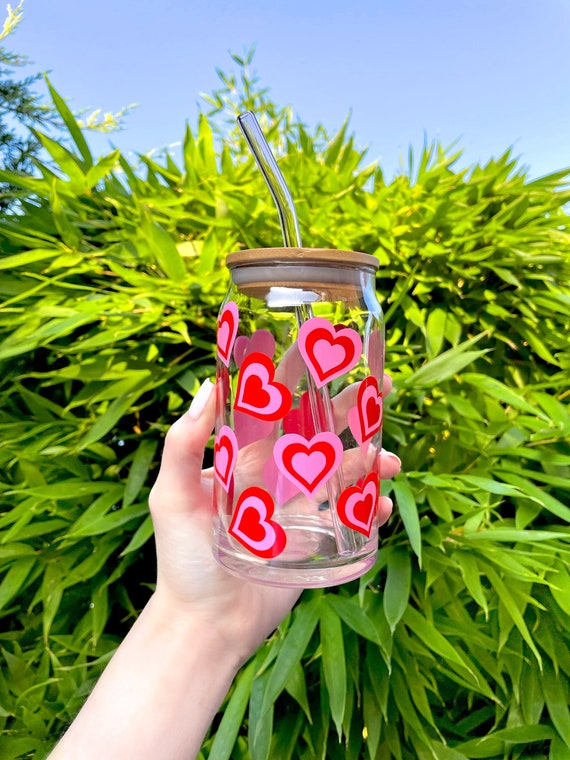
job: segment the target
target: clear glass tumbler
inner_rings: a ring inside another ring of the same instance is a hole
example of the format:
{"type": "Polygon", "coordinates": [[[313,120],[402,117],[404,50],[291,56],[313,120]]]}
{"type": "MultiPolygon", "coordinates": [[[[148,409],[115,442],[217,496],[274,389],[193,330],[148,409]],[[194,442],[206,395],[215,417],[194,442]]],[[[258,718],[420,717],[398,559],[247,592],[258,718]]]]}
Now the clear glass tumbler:
{"type": "Polygon", "coordinates": [[[217,340],[217,410],[214,452],[214,497],[215,519],[213,550],[217,561],[232,573],[262,583],[279,586],[314,587],[336,585],[360,576],[374,564],[378,547],[377,511],[379,494],[378,454],[381,448],[384,341],[383,315],[375,294],[376,259],[368,254],[328,249],[274,248],[239,251],[226,257],[233,281],[219,313],[217,340]]]}

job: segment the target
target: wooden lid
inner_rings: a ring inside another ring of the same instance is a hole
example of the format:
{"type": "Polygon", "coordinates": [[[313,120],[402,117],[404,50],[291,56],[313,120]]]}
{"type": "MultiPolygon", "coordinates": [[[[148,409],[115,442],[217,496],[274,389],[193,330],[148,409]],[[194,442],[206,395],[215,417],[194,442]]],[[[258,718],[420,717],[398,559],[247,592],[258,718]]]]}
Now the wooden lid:
{"type": "Polygon", "coordinates": [[[364,267],[376,270],[380,266],[376,257],[366,253],[334,249],[281,247],[282,248],[266,248],[242,250],[228,254],[226,264],[230,270],[239,267],[266,263],[276,264],[327,265],[360,269],[364,267]]]}

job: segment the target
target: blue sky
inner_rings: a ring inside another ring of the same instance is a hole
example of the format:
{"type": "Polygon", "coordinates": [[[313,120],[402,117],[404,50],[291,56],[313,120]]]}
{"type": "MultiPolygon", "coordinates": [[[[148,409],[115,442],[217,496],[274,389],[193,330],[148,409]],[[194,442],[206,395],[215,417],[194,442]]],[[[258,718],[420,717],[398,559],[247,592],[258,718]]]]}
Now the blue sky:
{"type": "Polygon", "coordinates": [[[445,146],[456,140],[464,152],[463,165],[486,160],[510,147],[535,177],[570,165],[570,0],[287,0],[113,0],[24,0],[24,20],[5,46],[34,60],[33,70],[50,70],[53,84],[75,109],[92,108],[115,111],[133,102],[139,105],[127,118],[125,131],[91,141],[101,153],[111,139],[121,149],[144,152],[181,141],[186,120],[194,125],[200,92],[209,92],[219,84],[214,68],[233,69],[228,51],[240,52],[255,43],[254,69],[279,105],[290,105],[309,126],[321,121],[330,131],[339,128],[350,111],[351,127],[360,146],[369,146],[369,159],[378,159],[388,178],[396,172],[411,143],[418,150],[425,140],[440,139],[445,146]]]}

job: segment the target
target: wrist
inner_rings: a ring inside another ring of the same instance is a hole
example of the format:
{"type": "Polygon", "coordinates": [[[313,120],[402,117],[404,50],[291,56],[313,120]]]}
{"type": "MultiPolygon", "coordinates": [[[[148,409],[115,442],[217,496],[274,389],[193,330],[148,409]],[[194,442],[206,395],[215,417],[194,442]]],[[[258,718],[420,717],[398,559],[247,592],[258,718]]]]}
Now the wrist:
{"type": "Polygon", "coordinates": [[[141,618],[145,618],[144,625],[148,626],[149,634],[158,637],[175,651],[179,649],[190,661],[194,660],[194,653],[200,652],[200,662],[214,662],[217,672],[222,676],[226,674],[230,683],[246,658],[244,658],[230,646],[224,631],[223,621],[219,619],[213,620],[211,615],[206,614],[197,606],[187,604],[157,590],[152,596],[141,614],[141,618]]]}

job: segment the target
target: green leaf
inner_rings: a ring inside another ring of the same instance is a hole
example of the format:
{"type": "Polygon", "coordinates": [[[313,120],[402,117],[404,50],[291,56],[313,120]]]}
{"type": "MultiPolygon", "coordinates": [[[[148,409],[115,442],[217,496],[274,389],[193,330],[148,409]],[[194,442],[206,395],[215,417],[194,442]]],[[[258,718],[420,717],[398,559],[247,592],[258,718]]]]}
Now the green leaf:
{"type": "Polygon", "coordinates": [[[486,354],[489,349],[477,351],[466,350],[481,339],[482,335],[480,335],[452,348],[430,360],[418,370],[404,380],[402,384],[405,387],[430,387],[441,383],[459,372],[486,354]]]}
{"type": "Polygon", "coordinates": [[[126,546],[121,553],[121,557],[136,551],[152,538],[154,531],[152,517],[148,514],[141,523],[126,546]]]}
{"type": "Polygon", "coordinates": [[[12,270],[40,261],[57,257],[63,252],[62,249],[54,247],[55,248],[36,248],[28,250],[24,252],[0,258],[0,271],[5,269],[12,270]]]}
{"type": "Polygon", "coordinates": [[[25,583],[36,563],[35,557],[33,558],[23,558],[14,563],[8,570],[0,584],[0,610],[4,609],[17,595],[25,583]]]}
{"type": "Polygon", "coordinates": [[[270,756],[272,734],[273,734],[274,711],[273,706],[268,710],[262,713],[262,703],[267,679],[269,674],[265,672],[254,678],[249,701],[248,742],[251,760],[268,760],[270,756]]]}
{"type": "Polygon", "coordinates": [[[321,649],[324,678],[328,693],[331,713],[340,740],[342,736],[342,728],[347,692],[347,681],[345,655],[342,627],[339,617],[334,610],[327,602],[327,594],[321,598],[320,611],[320,621],[321,649]]]}
{"type": "Polygon", "coordinates": [[[58,180],[54,178],[51,187],[50,200],[52,217],[56,227],[64,243],[71,248],[77,248],[81,242],[81,233],[73,224],[67,210],[62,203],[58,189],[58,180]]]}
{"type": "Polygon", "coordinates": [[[469,741],[455,746],[455,750],[463,753],[470,758],[495,758],[499,755],[502,755],[510,744],[520,744],[527,745],[534,742],[546,741],[553,738],[553,732],[548,726],[536,726],[518,726],[494,732],[485,737],[469,741]]]}
{"type": "Polygon", "coordinates": [[[274,703],[283,690],[301,660],[316,627],[319,614],[319,605],[312,599],[308,599],[300,604],[295,610],[293,622],[288,630],[284,643],[274,664],[265,690],[262,713],[268,710],[274,703]]]}
{"type": "Polygon", "coordinates": [[[548,417],[542,413],[538,407],[531,404],[521,397],[521,395],[514,390],[498,380],[490,376],[477,373],[465,373],[461,376],[463,381],[475,387],[480,391],[495,398],[500,402],[548,421],[548,417]]]}
{"type": "Polygon", "coordinates": [[[94,187],[115,168],[118,163],[120,154],[120,150],[114,150],[106,156],[100,158],[95,165],[89,168],[85,177],[85,185],[90,189],[94,187]]]}
{"type": "Polygon", "coordinates": [[[308,698],[305,674],[302,666],[299,662],[293,670],[289,679],[285,685],[285,689],[290,696],[299,704],[310,723],[312,723],[311,710],[308,698]]]}
{"type": "Polygon", "coordinates": [[[327,602],[331,606],[346,625],[353,630],[360,636],[373,642],[380,646],[381,642],[378,632],[372,621],[365,611],[355,599],[330,594],[327,598],[327,602]]]}
{"type": "Polygon", "coordinates": [[[428,351],[430,356],[437,356],[441,350],[445,336],[445,328],[447,320],[447,311],[439,306],[430,311],[426,324],[426,331],[428,343],[428,351]]]}
{"type": "Polygon", "coordinates": [[[87,448],[92,444],[99,441],[104,438],[130,408],[134,404],[136,400],[145,390],[149,383],[149,378],[145,377],[141,380],[138,375],[133,380],[132,388],[129,391],[122,394],[111,403],[106,411],[99,417],[96,420],[92,427],[78,443],[78,449],[82,450],[87,448]]]}
{"type": "Polygon", "coordinates": [[[424,645],[428,647],[435,653],[441,657],[450,664],[458,666],[472,673],[474,672],[472,664],[465,661],[463,655],[438,631],[436,627],[416,610],[409,605],[401,619],[405,624],[414,634],[420,638],[424,645]]]}
{"type": "Polygon", "coordinates": [[[541,682],[544,675],[538,671],[538,667],[531,662],[524,664],[521,675],[520,688],[520,693],[521,711],[524,719],[527,724],[534,724],[539,722],[542,716],[545,702],[543,696],[541,682]]]}
{"type": "Polygon", "coordinates": [[[407,608],[410,594],[412,574],[412,567],[410,553],[404,549],[393,547],[388,554],[387,574],[383,597],[384,612],[392,634],[407,608]]]}
{"type": "Polygon", "coordinates": [[[544,698],[549,715],[560,737],[563,741],[568,749],[570,749],[570,710],[568,705],[569,699],[569,694],[567,678],[560,672],[556,674],[549,661],[545,660],[544,664],[543,675],[541,681],[544,698]]]}
{"type": "Polygon", "coordinates": [[[235,685],[219,726],[217,730],[209,753],[208,760],[230,760],[232,753],[246,710],[253,680],[258,664],[258,660],[254,659],[240,672],[235,681],[235,685]]]}
{"type": "Polygon", "coordinates": [[[407,533],[410,544],[419,561],[420,567],[422,560],[422,548],[421,533],[418,510],[413,492],[405,475],[398,475],[393,482],[393,488],[399,513],[407,533]]]}
{"type": "Polygon", "coordinates": [[[516,601],[503,581],[495,571],[487,564],[485,572],[495,591],[501,600],[506,610],[525,641],[535,656],[540,667],[542,668],[542,658],[539,652],[524,620],[522,613],[516,601]]]}
{"type": "Polygon", "coordinates": [[[63,120],[73,140],[84,160],[87,167],[92,166],[93,161],[92,156],[87,143],[78,124],[71,111],[63,99],[52,86],[48,78],[46,76],[46,82],[52,99],[55,106],[63,120]]]}
{"type": "Polygon", "coordinates": [[[558,532],[552,531],[530,530],[519,530],[507,528],[495,527],[491,529],[481,529],[475,532],[464,532],[464,538],[468,541],[483,541],[514,542],[529,542],[527,543],[550,541],[554,539],[565,539],[570,541],[570,535],[566,536],[558,532]]]}
{"type": "Polygon", "coordinates": [[[496,472],[501,478],[517,487],[524,493],[527,498],[531,498],[541,505],[548,511],[568,523],[570,523],[570,508],[559,500],[550,494],[543,488],[539,487],[526,478],[521,477],[509,471],[504,471],[497,469],[496,472]]]}
{"type": "Polygon", "coordinates": [[[139,445],[129,471],[122,502],[123,507],[129,506],[136,498],[139,494],[147,479],[150,466],[153,462],[158,444],[158,440],[154,439],[143,439],[139,445]]]}
{"type": "MultiPolygon", "coordinates": [[[[453,555],[454,560],[460,568],[461,574],[466,587],[473,598],[486,614],[488,613],[488,604],[481,580],[481,571],[477,563],[476,557],[470,552],[456,551],[453,555]]],[[[477,535],[469,533],[470,536],[477,535]]]]}
{"type": "Polygon", "coordinates": [[[176,246],[175,242],[171,236],[165,231],[161,225],[154,221],[148,216],[144,216],[141,225],[141,231],[145,238],[146,242],[151,250],[161,268],[168,277],[177,283],[185,280],[187,275],[186,265],[176,246]]]}

